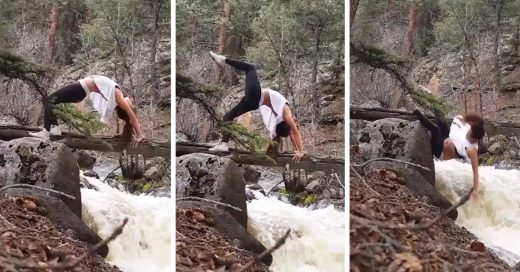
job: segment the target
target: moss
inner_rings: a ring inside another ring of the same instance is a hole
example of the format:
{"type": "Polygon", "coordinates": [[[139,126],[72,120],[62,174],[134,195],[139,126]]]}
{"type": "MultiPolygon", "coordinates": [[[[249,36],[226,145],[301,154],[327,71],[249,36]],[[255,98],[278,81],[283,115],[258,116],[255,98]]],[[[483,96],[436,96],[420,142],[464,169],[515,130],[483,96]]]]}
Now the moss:
{"type": "Polygon", "coordinates": [[[148,192],[152,189],[153,185],[150,183],[145,183],[142,188],[143,193],[144,192],[148,192]]]}
{"type": "Polygon", "coordinates": [[[317,201],[317,197],[315,195],[311,194],[305,197],[304,202],[303,200],[304,205],[308,206],[316,202],[317,201]]]}
{"type": "Polygon", "coordinates": [[[494,156],[489,156],[491,157],[487,158],[486,163],[488,165],[494,165],[496,161],[496,157],[494,156]]]}

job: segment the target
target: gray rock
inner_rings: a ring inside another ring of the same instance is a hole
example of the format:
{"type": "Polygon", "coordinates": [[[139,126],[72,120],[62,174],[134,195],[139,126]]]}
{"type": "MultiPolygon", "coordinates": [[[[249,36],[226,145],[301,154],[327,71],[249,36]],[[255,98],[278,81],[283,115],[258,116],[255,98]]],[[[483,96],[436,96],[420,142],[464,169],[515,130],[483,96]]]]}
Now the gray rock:
{"type": "Polygon", "coordinates": [[[56,190],[72,196],[76,199],[72,200],[61,195],[59,197],[70,209],[77,216],[81,217],[81,198],[80,189],[79,168],[74,156],[68,147],[63,144],[55,142],[43,142],[34,138],[22,138],[6,142],[0,140],[0,186],[15,184],[29,184],[56,190]]]}
{"type": "Polygon", "coordinates": [[[310,192],[316,193],[319,190],[317,190],[320,186],[320,181],[321,180],[317,179],[310,182],[310,183],[306,185],[305,189],[310,192]]]}
{"type": "Polygon", "coordinates": [[[90,152],[82,150],[75,150],[73,153],[77,161],[80,168],[83,169],[90,169],[96,162],[96,157],[91,154],[90,152]]]}
{"type": "MultiPolygon", "coordinates": [[[[177,209],[199,209],[208,212],[215,224],[214,227],[219,233],[233,241],[237,241],[236,245],[241,248],[245,249],[258,254],[266,250],[266,249],[258,240],[248,233],[245,227],[235,220],[235,218],[225,211],[216,207],[212,204],[204,202],[194,201],[179,201],[175,203],[177,209]]],[[[262,261],[269,266],[272,262],[272,257],[269,253],[262,261]]]]}
{"type": "Polygon", "coordinates": [[[501,145],[498,143],[496,142],[492,144],[488,149],[489,153],[494,154],[499,154],[501,149],[501,145]]]}
{"type": "Polygon", "coordinates": [[[259,179],[260,181],[261,174],[260,172],[251,166],[247,165],[246,165],[241,166],[241,167],[243,174],[244,179],[246,183],[250,184],[251,183],[258,183],[259,179]]]}
{"type": "MultiPolygon", "coordinates": [[[[42,215],[46,217],[62,231],[68,233],[73,234],[73,238],[89,243],[90,245],[94,245],[103,240],[83,222],[80,217],[72,212],[61,200],[51,196],[46,195],[46,193],[41,192],[30,189],[21,188],[19,189],[8,189],[6,194],[13,196],[31,196],[36,198],[38,207],[44,208],[40,210],[42,215]]],[[[105,245],[98,249],[97,253],[103,257],[108,256],[108,247],[105,245]]]]}
{"type": "Polygon", "coordinates": [[[144,176],[146,178],[151,180],[159,178],[161,175],[161,170],[158,168],[160,167],[152,166],[145,171],[144,176]]]}
{"type": "Polygon", "coordinates": [[[84,171],[83,174],[84,176],[91,177],[98,179],[99,179],[99,177],[97,173],[92,170],[87,170],[89,171],[84,171]]]}
{"type": "Polygon", "coordinates": [[[433,158],[429,136],[426,131],[421,125],[419,121],[411,122],[404,120],[391,118],[371,122],[356,120],[350,122],[351,126],[351,143],[356,144],[360,144],[364,143],[361,153],[367,160],[372,158],[385,157],[392,158],[415,163],[430,169],[430,171],[420,169],[419,172],[431,185],[435,186],[435,175],[433,158]]]}
{"type": "Polygon", "coordinates": [[[206,198],[228,204],[241,209],[241,212],[228,208],[224,208],[241,224],[245,227],[247,226],[247,211],[245,189],[245,182],[240,169],[234,162],[229,159],[207,154],[193,153],[176,158],[176,198],[191,196],[206,198]]]}
{"type": "MultiPolygon", "coordinates": [[[[370,164],[370,168],[371,167],[378,169],[388,169],[388,168],[397,170],[404,179],[406,183],[407,188],[414,193],[420,196],[425,196],[429,198],[431,202],[431,204],[444,210],[452,206],[452,204],[442,195],[428,182],[424,178],[417,170],[403,164],[395,162],[377,161],[370,164]]],[[[448,214],[448,217],[454,220],[457,218],[458,214],[457,210],[454,210],[448,214]]]]}

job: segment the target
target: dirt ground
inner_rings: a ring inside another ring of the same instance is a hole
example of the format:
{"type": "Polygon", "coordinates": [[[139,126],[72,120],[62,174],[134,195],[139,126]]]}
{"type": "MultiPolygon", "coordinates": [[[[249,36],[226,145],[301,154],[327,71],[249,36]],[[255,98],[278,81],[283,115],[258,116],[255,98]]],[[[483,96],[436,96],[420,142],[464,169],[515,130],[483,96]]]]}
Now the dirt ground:
{"type": "Polygon", "coordinates": [[[350,271],[405,271],[409,272],[430,271],[511,271],[510,267],[492,253],[472,234],[464,228],[457,225],[450,219],[445,217],[424,230],[410,230],[407,225],[428,222],[440,214],[440,209],[429,204],[427,199],[414,195],[402,184],[403,180],[398,174],[390,170],[377,170],[352,166],[361,162],[357,152],[357,148],[353,146],[350,151],[351,156],[350,181],[350,271]],[[361,178],[356,173],[360,174],[361,178]]]}
{"type": "MultiPolygon", "coordinates": [[[[238,248],[229,240],[220,235],[215,228],[211,227],[213,223],[211,219],[204,214],[204,211],[196,209],[176,209],[176,271],[180,272],[215,271],[235,271],[240,265],[244,265],[254,258],[251,252],[238,248]]],[[[264,272],[269,271],[268,267],[261,262],[255,264],[252,268],[247,270],[251,272],[264,272]]]]}
{"type": "Polygon", "coordinates": [[[4,217],[0,219],[0,271],[88,271],[103,272],[108,271],[113,272],[120,271],[117,267],[107,264],[104,259],[97,255],[91,255],[72,268],[63,270],[52,269],[44,269],[40,267],[54,266],[65,263],[70,263],[73,259],[88,251],[88,246],[85,242],[78,241],[61,232],[45,217],[39,215],[42,211],[38,205],[36,200],[27,197],[21,198],[8,197],[0,196],[0,214],[4,217]]]}

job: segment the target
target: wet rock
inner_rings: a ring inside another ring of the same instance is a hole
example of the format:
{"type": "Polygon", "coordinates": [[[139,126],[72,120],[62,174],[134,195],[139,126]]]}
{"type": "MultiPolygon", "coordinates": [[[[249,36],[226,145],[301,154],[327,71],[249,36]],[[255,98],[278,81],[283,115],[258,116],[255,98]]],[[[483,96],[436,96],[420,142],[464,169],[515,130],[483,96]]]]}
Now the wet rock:
{"type": "Polygon", "coordinates": [[[43,142],[34,138],[22,138],[6,142],[0,140],[0,152],[1,156],[0,163],[0,186],[15,184],[29,184],[51,189],[73,196],[74,200],[62,196],[58,196],[70,209],[76,216],[81,216],[81,198],[80,189],[79,168],[74,156],[69,148],[63,144],[55,142],[43,142]]]}
{"type": "Polygon", "coordinates": [[[520,262],[518,263],[517,264],[513,266],[513,271],[516,272],[520,272],[520,262]]]}
{"type": "Polygon", "coordinates": [[[498,154],[501,149],[501,147],[499,143],[495,143],[491,145],[488,149],[489,153],[494,154],[498,154]]]}
{"type": "Polygon", "coordinates": [[[144,176],[146,178],[151,180],[159,178],[161,175],[162,174],[160,169],[158,168],[160,167],[153,166],[149,168],[145,171],[144,176]]]}
{"type": "Polygon", "coordinates": [[[354,120],[350,122],[351,126],[351,144],[365,144],[360,150],[362,156],[364,160],[383,157],[393,158],[415,163],[430,169],[430,172],[422,169],[418,170],[423,177],[433,186],[435,185],[435,175],[433,158],[429,136],[426,131],[421,125],[419,121],[411,122],[404,120],[392,118],[388,118],[372,122],[360,120],[354,120]]]}
{"type": "Polygon", "coordinates": [[[253,191],[257,191],[261,193],[265,196],[266,194],[262,187],[260,185],[256,184],[249,184],[247,185],[246,186],[246,198],[249,202],[250,201],[254,199],[257,199],[253,191]]]}
{"type": "MultiPolygon", "coordinates": [[[[214,228],[224,236],[229,238],[237,246],[258,254],[266,250],[266,249],[258,240],[248,233],[245,227],[235,220],[234,216],[232,216],[227,212],[221,209],[217,208],[212,204],[204,202],[194,201],[180,201],[176,202],[176,209],[194,209],[192,208],[203,210],[209,214],[214,223],[214,228]]],[[[272,264],[272,257],[270,254],[261,260],[267,265],[272,264]]]]}
{"type": "Polygon", "coordinates": [[[89,171],[85,171],[84,170],[83,175],[87,177],[92,177],[98,179],[99,179],[99,177],[97,173],[92,170],[87,170],[89,171]]]}
{"type": "Polygon", "coordinates": [[[73,153],[77,161],[80,168],[83,169],[90,169],[96,162],[96,157],[90,152],[83,150],[75,150],[73,153]]]}
{"type": "MultiPolygon", "coordinates": [[[[428,182],[424,178],[418,171],[410,166],[395,162],[377,161],[370,164],[370,167],[377,169],[392,169],[397,170],[404,179],[403,181],[406,182],[405,186],[411,191],[416,194],[420,196],[424,196],[428,197],[432,205],[436,206],[442,209],[447,209],[453,205],[428,182]]],[[[457,218],[458,214],[457,210],[454,210],[448,214],[448,217],[454,220],[457,218]]]]}
{"type": "Polygon", "coordinates": [[[148,193],[146,194],[148,195],[156,197],[162,197],[171,198],[171,187],[169,186],[166,187],[156,188],[151,191],[148,193]]]}
{"type": "Polygon", "coordinates": [[[320,186],[320,181],[321,180],[317,179],[310,182],[310,183],[306,185],[305,189],[310,192],[317,193],[320,186]]]}
{"type": "MultiPolygon", "coordinates": [[[[89,243],[90,245],[94,245],[103,240],[85,224],[81,219],[81,217],[73,213],[60,199],[46,195],[46,193],[37,191],[30,189],[20,188],[22,189],[8,189],[6,194],[13,196],[31,196],[37,199],[38,203],[37,204],[42,215],[46,217],[64,232],[71,234],[76,239],[89,243]]],[[[108,256],[108,248],[107,245],[100,247],[97,253],[103,257],[108,256]]]]}
{"type": "Polygon", "coordinates": [[[176,198],[191,196],[205,198],[229,204],[242,210],[239,212],[229,208],[225,208],[242,226],[247,227],[247,211],[245,189],[245,182],[240,169],[234,162],[229,159],[207,154],[193,153],[176,158],[176,198]]]}
{"type": "Polygon", "coordinates": [[[261,175],[260,171],[256,170],[254,167],[247,165],[246,165],[241,166],[241,167],[243,174],[244,179],[246,183],[258,183],[258,182],[260,179],[261,175]]]}
{"type": "Polygon", "coordinates": [[[80,187],[83,188],[92,189],[97,191],[99,189],[93,185],[84,177],[80,177],[80,187]]]}

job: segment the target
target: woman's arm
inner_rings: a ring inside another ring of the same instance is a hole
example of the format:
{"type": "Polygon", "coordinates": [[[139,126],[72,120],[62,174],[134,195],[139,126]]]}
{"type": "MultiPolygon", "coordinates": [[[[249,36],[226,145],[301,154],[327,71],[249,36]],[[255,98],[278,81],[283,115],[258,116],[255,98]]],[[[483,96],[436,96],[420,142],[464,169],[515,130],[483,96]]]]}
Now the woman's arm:
{"type": "Polygon", "coordinates": [[[117,105],[126,112],[129,117],[129,121],[132,126],[134,127],[134,131],[136,135],[136,138],[141,138],[141,131],[140,124],[134,112],[131,108],[130,106],[125,99],[122,92],[119,88],[115,88],[115,97],[117,105]]]}
{"type": "Polygon", "coordinates": [[[473,172],[473,195],[476,196],[478,191],[479,180],[478,171],[478,152],[476,148],[468,148],[467,151],[469,158],[470,158],[473,172]]]}
{"type": "Polygon", "coordinates": [[[303,148],[302,137],[300,132],[297,126],[295,121],[292,116],[290,108],[287,106],[285,106],[283,112],[283,116],[284,120],[290,128],[290,133],[289,135],[292,142],[296,150],[295,160],[298,161],[300,160],[304,153],[303,148]]]}

